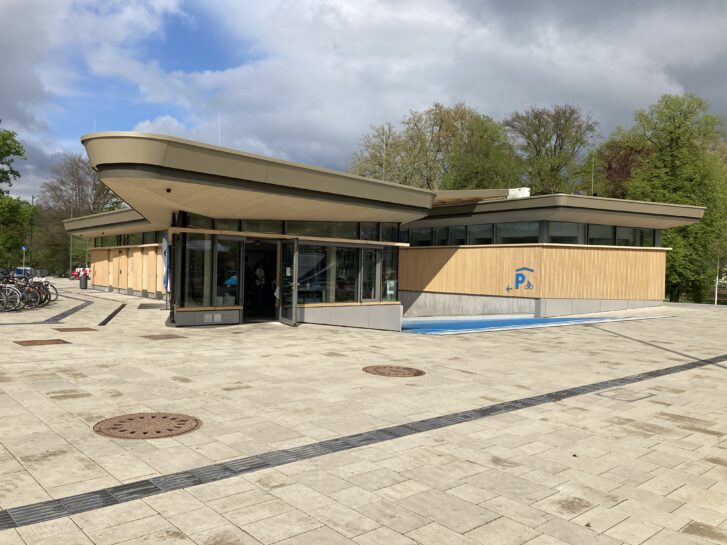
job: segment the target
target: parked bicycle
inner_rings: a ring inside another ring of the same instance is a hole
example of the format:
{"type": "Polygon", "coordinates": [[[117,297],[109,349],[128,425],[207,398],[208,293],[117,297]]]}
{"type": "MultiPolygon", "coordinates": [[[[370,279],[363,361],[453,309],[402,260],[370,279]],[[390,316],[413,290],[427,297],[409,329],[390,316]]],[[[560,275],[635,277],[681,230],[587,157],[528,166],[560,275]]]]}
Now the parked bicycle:
{"type": "Polygon", "coordinates": [[[15,311],[43,307],[58,299],[58,292],[56,287],[50,282],[44,278],[33,276],[16,276],[14,271],[10,269],[1,269],[0,274],[0,312],[15,311]]]}

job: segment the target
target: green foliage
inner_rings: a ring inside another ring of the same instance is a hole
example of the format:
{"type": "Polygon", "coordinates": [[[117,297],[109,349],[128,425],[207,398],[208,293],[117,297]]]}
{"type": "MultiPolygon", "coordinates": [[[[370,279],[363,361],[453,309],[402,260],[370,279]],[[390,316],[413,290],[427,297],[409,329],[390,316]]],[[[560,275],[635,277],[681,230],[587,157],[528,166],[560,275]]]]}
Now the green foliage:
{"type": "Polygon", "coordinates": [[[572,182],[581,167],[581,154],[592,138],[596,135],[598,123],[589,115],[584,115],[579,107],[571,105],[556,105],[549,108],[532,107],[524,112],[515,112],[503,121],[504,126],[508,129],[524,162],[527,179],[533,193],[547,193],[570,192],[574,189],[572,182]]]}
{"type": "Polygon", "coordinates": [[[511,187],[519,182],[522,172],[522,164],[513,147],[503,126],[491,118],[483,115],[476,115],[469,120],[464,131],[454,142],[449,159],[449,168],[443,177],[442,185],[443,189],[483,189],[511,187]]]}
{"type": "Polygon", "coordinates": [[[710,114],[708,103],[696,96],[687,94],[682,96],[666,95],[650,108],[636,112],[634,132],[642,139],[644,149],[631,177],[626,183],[627,197],[631,199],[701,206],[708,208],[701,223],[665,231],[662,240],[664,245],[672,248],[667,260],[667,284],[670,300],[681,300],[686,296],[697,302],[704,300],[715,278],[717,259],[723,251],[727,230],[725,219],[727,212],[727,184],[724,164],[716,151],[721,135],[720,119],[710,114]]]}
{"type": "Polygon", "coordinates": [[[16,133],[9,130],[0,130],[0,194],[6,194],[7,190],[2,187],[3,185],[12,186],[12,182],[20,177],[20,173],[14,167],[14,161],[19,158],[24,160],[25,156],[25,151],[22,145],[18,142],[16,133]]]}
{"type": "Polygon", "coordinates": [[[400,130],[390,123],[372,128],[372,132],[364,136],[352,158],[351,170],[354,174],[430,189],[438,189],[450,165],[450,158],[456,142],[461,140],[471,119],[480,116],[475,110],[461,103],[448,107],[435,102],[431,107],[423,111],[412,111],[403,119],[400,130]]]}
{"type": "Polygon", "coordinates": [[[30,222],[32,214],[32,208],[29,202],[19,199],[0,194],[0,267],[14,268],[21,265],[23,254],[21,247],[25,245],[30,247],[30,222]]]}

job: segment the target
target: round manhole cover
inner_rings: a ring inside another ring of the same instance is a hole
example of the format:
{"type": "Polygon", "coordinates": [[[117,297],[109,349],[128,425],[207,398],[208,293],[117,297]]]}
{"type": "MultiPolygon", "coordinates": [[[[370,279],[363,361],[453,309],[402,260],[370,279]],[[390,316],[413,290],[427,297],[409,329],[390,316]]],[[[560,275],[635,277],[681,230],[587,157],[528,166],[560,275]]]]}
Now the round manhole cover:
{"type": "Polygon", "coordinates": [[[99,422],[94,425],[93,430],[98,434],[112,438],[135,439],[148,439],[169,437],[184,434],[195,430],[202,425],[200,420],[191,416],[172,413],[138,413],[113,417],[99,422]]]}
{"type": "Polygon", "coordinates": [[[371,366],[363,368],[363,371],[371,374],[389,377],[412,377],[424,375],[424,371],[417,369],[408,367],[387,365],[380,365],[376,366],[371,366]]]}

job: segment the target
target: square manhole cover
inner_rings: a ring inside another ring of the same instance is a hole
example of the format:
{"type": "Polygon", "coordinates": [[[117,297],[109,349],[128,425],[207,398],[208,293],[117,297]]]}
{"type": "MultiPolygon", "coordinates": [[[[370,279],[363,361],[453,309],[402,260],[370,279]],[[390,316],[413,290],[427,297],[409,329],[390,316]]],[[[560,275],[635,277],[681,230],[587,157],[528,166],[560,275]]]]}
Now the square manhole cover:
{"type": "Polygon", "coordinates": [[[60,328],[52,328],[55,330],[61,332],[87,332],[98,331],[97,329],[89,327],[64,327],[60,328]]]}
{"type": "Polygon", "coordinates": [[[155,335],[146,335],[141,337],[144,338],[152,340],[164,340],[179,339],[186,338],[186,337],[178,335],[172,334],[159,334],[155,335]]]}
{"type": "Polygon", "coordinates": [[[66,344],[70,344],[69,342],[61,339],[44,339],[42,340],[28,340],[12,341],[16,344],[23,346],[42,346],[47,345],[66,344]]]}
{"type": "Polygon", "coordinates": [[[627,402],[633,402],[645,399],[654,395],[654,394],[643,392],[638,392],[624,388],[619,388],[599,393],[597,395],[615,400],[627,402]]]}

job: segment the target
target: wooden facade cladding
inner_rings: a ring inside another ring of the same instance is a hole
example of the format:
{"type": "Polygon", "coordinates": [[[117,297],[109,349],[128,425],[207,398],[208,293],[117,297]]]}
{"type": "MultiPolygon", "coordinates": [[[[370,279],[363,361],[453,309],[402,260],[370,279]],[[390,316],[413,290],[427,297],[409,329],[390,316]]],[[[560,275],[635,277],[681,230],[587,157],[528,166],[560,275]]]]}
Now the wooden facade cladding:
{"type": "Polygon", "coordinates": [[[163,286],[163,266],[161,244],[149,244],[145,245],[104,248],[95,248],[90,251],[91,271],[90,284],[96,287],[110,288],[115,289],[165,293],[163,286]]]}
{"type": "Polygon", "coordinates": [[[665,278],[666,248],[654,248],[541,244],[521,244],[516,245],[463,246],[459,247],[414,247],[401,249],[399,261],[399,289],[406,291],[558,299],[663,300],[665,293],[665,278]]]}

